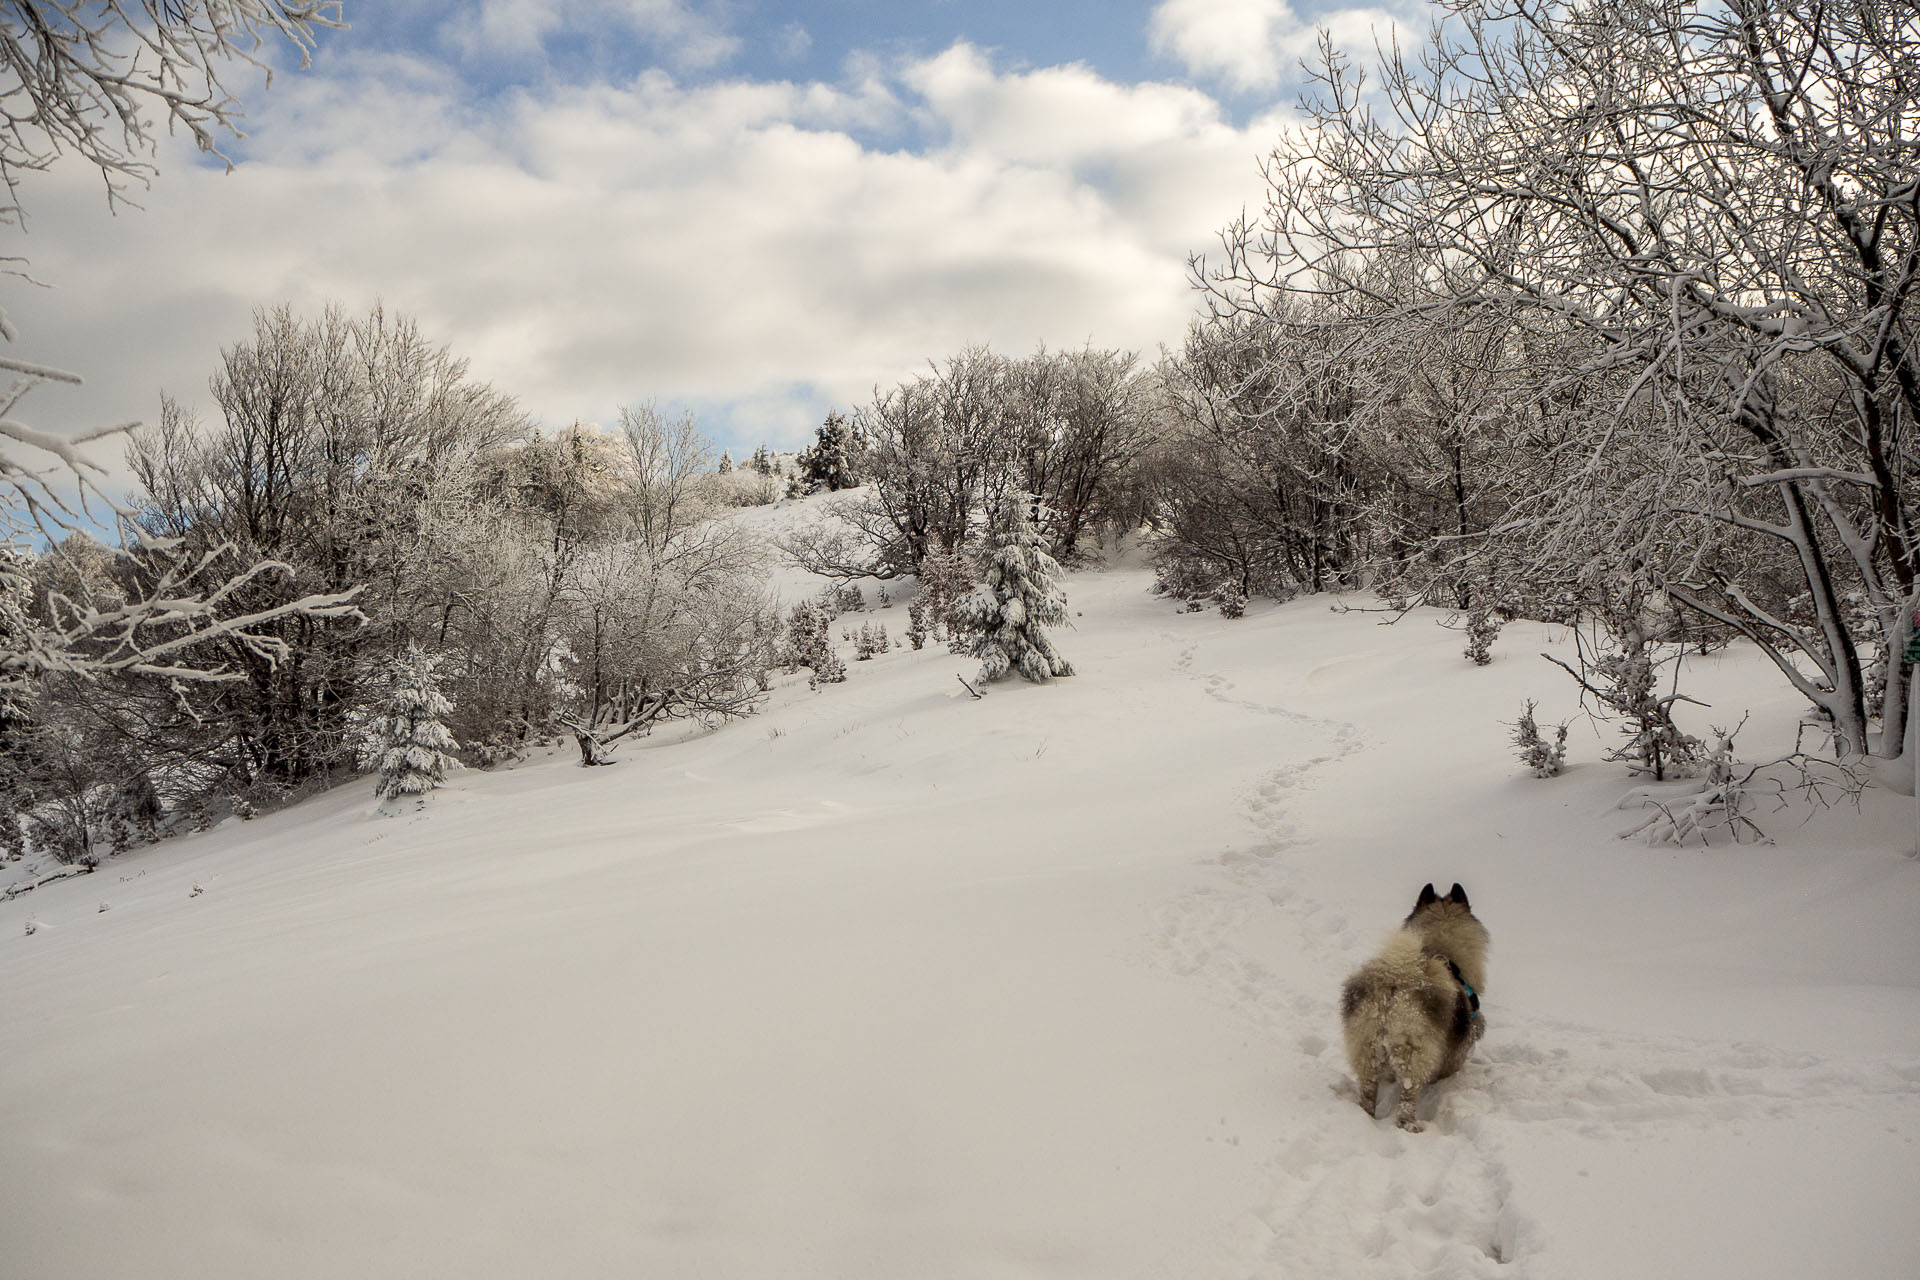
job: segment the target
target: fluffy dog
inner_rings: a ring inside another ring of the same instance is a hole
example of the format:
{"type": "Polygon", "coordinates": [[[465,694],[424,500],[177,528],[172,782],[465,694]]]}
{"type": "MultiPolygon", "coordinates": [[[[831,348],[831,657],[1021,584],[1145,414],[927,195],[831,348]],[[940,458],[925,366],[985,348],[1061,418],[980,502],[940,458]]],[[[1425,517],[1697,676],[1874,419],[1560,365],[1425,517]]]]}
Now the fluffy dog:
{"type": "Polygon", "coordinates": [[[1378,953],[1343,984],[1341,1007],[1346,1054],[1358,1084],[1360,1105],[1374,1115],[1382,1082],[1391,1078],[1400,1088],[1396,1123],[1404,1130],[1419,1132],[1416,1110],[1424,1088],[1459,1071],[1485,1027],[1479,1008],[1489,934],[1471,911],[1466,893],[1457,882],[1444,899],[1428,883],[1402,928],[1389,937],[1378,953]]]}

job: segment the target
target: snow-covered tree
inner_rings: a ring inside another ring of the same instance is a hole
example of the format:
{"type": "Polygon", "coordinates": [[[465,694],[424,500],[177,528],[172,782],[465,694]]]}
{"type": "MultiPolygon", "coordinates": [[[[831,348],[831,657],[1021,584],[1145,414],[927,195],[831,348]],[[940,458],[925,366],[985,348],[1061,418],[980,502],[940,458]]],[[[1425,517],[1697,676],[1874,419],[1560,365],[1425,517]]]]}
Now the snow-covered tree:
{"type": "Polygon", "coordinates": [[[909,623],[906,632],[906,637],[914,650],[919,651],[924,645],[929,633],[926,615],[928,610],[922,598],[916,597],[909,605],[909,623]]]}
{"type": "Polygon", "coordinates": [[[858,438],[845,416],[831,411],[818,431],[815,444],[800,454],[798,461],[800,482],[809,487],[834,491],[856,487],[860,482],[857,459],[858,438]]]}
{"type": "Polygon", "coordinates": [[[1463,655],[1477,665],[1489,665],[1492,660],[1491,647],[1502,627],[1502,620],[1495,616],[1489,608],[1481,607],[1473,609],[1466,618],[1465,625],[1468,641],[1463,655]]]}
{"type": "Polygon", "coordinates": [[[1072,666],[1057,650],[1045,629],[1070,624],[1058,564],[1042,547],[1025,495],[1015,495],[1005,506],[980,565],[981,586],[957,603],[953,612],[953,626],[969,640],[969,653],[981,660],[980,680],[990,682],[1015,672],[1033,683],[1073,674],[1072,666]]]}
{"type": "Polygon", "coordinates": [[[442,784],[456,745],[444,722],[454,708],[439,691],[434,669],[438,660],[416,646],[410,646],[406,652],[393,660],[388,669],[390,685],[370,726],[369,754],[376,760],[381,775],[375,793],[385,801],[423,794],[442,784]]]}
{"type": "MultiPolygon", "coordinates": [[[[240,105],[219,78],[237,62],[267,69],[261,48],[267,38],[285,39],[305,64],[319,29],[341,26],[337,0],[114,0],[23,0],[0,9],[0,185],[0,227],[25,224],[24,180],[70,154],[98,170],[113,203],[129,182],[145,184],[160,124],[186,131],[203,150],[218,155],[221,137],[235,132],[240,105]]],[[[248,584],[286,571],[270,558],[249,562],[231,545],[200,554],[138,526],[102,487],[106,472],[81,446],[127,431],[131,424],[115,424],[65,437],[32,428],[20,414],[22,401],[42,383],[80,385],[80,375],[0,352],[0,545],[58,544],[80,524],[121,522],[142,590],[111,602],[69,597],[0,630],[0,699],[16,695],[46,674],[143,673],[173,680],[233,679],[237,674],[222,659],[237,653],[284,657],[281,640],[257,628],[278,618],[340,616],[353,611],[344,594],[303,595],[258,612],[221,610],[221,604],[248,584]]],[[[0,304],[0,340],[11,346],[21,338],[0,304]]]]}
{"type": "MultiPolygon", "coordinates": [[[[1907,741],[1905,667],[1887,663],[1884,695],[1873,690],[1873,657],[1902,649],[1920,593],[1920,489],[1915,486],[1910,424],[1920,418],[1920,210],[1913,130],[1920,117],[1920,36],[1910,4],[1651,3],[1646,0],[1456,0],[1419,50],[1395,54],[1372,80],[1327,47],[1305,107],[1314,127],[1286,132],[1267,164],[1267,208],[1227,228],[1220,257],[1203,268],[1212,316],[1257,330],[1295,295],[1342,298],[1362,317],[1460,333],[1464,395],[1416,396],[1460,425],[1459,449],[1389,450],[1429,475],[1491,460],[1515,479],[1513,508],[1482,529],[1474,486],[1417,484],[1432,499],[1451,487],[1468,529],[1442,518],[1406,528],[1450,559],[1522,543],[1531,568],[1551,551],[1565,571],[1579,566],[1554,543],[1606,543],[1697,619],[1746,638],[1828,719],[1843,753],[1893,758],[1907,741]],[[1854,634],[1855,595],[1865,602],[1871,633],[1854,634]]],[[[1345,355],[1358,327],[1327,324],[1317,346],[1345,355]]]]}

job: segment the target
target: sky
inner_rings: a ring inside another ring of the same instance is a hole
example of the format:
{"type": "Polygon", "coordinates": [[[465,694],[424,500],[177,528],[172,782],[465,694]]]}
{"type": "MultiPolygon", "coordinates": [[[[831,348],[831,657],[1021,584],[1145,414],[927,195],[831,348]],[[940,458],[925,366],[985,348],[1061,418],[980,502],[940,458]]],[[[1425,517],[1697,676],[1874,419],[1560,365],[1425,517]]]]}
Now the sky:
{"type": "Polygon", "coordinates": [[[68,162],[24,186],[27,230],[6,232],[39,284],[5,281],[0,298],[20,334],[7,353],[84,375],[84,388],[40,387],[19,416],[63,433],[157,416],[162,391],[214,418],[206,386],[223,348],[249,336],[254,310],[285,302],[310,315],[332,301],[357,314],[377,303],[408,315],[546,427],[615,421],[620,406],[648,401],[694,412],[715,442],[735,453],[805,445],[821,419],[971,344],[1014,353],[1089,345],[1153,354],[1178,340],[1195,307],[1186,261],[1263,192],[1258,160],[1290,126],[1317,22],[1362,53],[1380,32],[1423,28],[1425,0],[1338,9],[1273,0],[974,0],[874,0],[781,4],[751,0],[347,0],[348,30],[324,33],[308,70],[288,64],[269,89],[236,73],[247,136],[226,146],[232,169],[169,138],[138,209],[110,210],[95,172],[68,162]]]}

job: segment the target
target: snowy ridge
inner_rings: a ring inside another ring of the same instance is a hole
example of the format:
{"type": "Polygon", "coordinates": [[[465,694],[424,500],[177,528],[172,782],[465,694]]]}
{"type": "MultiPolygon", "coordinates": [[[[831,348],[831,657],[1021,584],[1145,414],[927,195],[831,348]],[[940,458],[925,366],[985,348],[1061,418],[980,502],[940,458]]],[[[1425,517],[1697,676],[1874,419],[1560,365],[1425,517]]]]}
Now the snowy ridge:
{"type": "MultiPolygon", "coordinates": [[[[1565,778],[1525,777],[1500,725],[1531,695],[1559,719],[1572,701],[1532,652],[1561,642],[1550,629],[1512,625],[1488,669],[1465,664],[1454,633],[1303,600],[1229,621],[1151,597],[1143,571],[1069,577],[1071,678],[968,698],[951,677],[970,660],[897,646],[818,694],[784,677],[764,714],[708,734],[628,742],[616,769],[580,770],[565,753],[498,774],[458,773],[417,812],[378,816],[369,778],[283,813],[112,861],[100,872],[0,902],[0,1136],[10,1264],[33,1276],[280,1277],[390,1276],[1067,1277],[1905,1277],[1920,1252],[1906,1201],[1920,1171],[1920,882],[1904,800],[1873,792],[1866,807],[1777,823],[1778,846],[1655,850],[1610,838],[1623,778],[1582,728],[1565,778]],[[1458,879],[1491,932],[1485,1038],[1462,1074],[1430,1090],[1417,1136],[1362,1114],[1345,1070],[1335,1007],[1341,980],[1406,913],[1421,882],[1458,879]]],[[[1738,651],[1699,662],[1688,686],[1717,707],[1751,709],[1755,751],[1791,738],[1799,711],[1738,651]]],[[[774,526],[808,514],[796,504],[758,517],[774,526]]]]}

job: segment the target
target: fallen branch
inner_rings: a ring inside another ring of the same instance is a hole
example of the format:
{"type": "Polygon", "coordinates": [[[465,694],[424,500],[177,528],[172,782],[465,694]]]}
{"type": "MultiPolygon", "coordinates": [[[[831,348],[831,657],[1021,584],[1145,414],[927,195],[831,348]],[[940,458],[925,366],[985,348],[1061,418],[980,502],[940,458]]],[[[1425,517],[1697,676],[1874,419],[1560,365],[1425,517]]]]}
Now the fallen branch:
{"type": "Polygon", "coordinates": [[[64,866],[57,870],[31,880],[16,882],[0,892],[0,901],[11,900],[27,892],[52,882],[79,875],[90,874],[96,869],[91,865],[76,863],[64,866]]]}
{"type": "Polygon", "coordinates": [[[699,683],[737,674],[739,667],[706,674],[692,689],[668,688],[644,697],[639,712],[617,728],[599,729],[570,717],[560,717],[559,723],[573,734],[581,752],[583,768],[614,764],[611,748],[617,741],[652,724],[656,720],[675,711],[684,711],[688,714],[717,713],[721,716],[747,714],[741,708],[750,708],[757,699],[753,692],[729,697],[713,697],[698,693],[699,683]]]}

